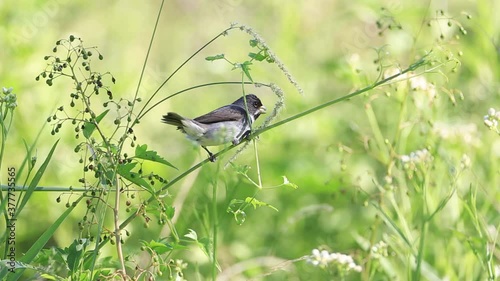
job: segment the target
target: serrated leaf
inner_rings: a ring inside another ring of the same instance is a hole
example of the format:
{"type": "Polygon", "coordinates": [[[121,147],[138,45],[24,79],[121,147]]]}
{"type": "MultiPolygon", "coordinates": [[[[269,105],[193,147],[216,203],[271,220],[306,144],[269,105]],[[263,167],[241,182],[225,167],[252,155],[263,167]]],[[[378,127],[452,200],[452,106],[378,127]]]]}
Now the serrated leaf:
{"type": "Polygon", "coordinates": [[[268,207],[278,212],[278,209],[273,206],[269,204],[258,200],[253,197],[247,197],[245,200],[246,203],[251,204],[254,208],[255,209],[258,207],[268,207]]]}
{"type": "Polygon", "coordinates": [[[219,54],[214,56],[209,56],[204,59],[208,61],[213,61],[223,59],[225,58],[225,55],[223,54],[219,54]]]}
{"type": "Polygon", "coordinates": [[[166,209],[165,214],[167,217],[167,218],[171,220],[174,217],[175,213],[175,207],[171,206],[167,206],[166,209]]]}
{"type": "Polygon", "coordinates": [[[234,213],[233,207],[236,207],[236,205],[240,205],[244,203],[244,201],[239,199],[232,199],[228,205],[227,209],[226,210],[227,213],[234,213]]]}
{"type": "MultiPolygon", "coordinates": [[[[84,137],[88,139],[92,134],[96,127],[96,126],[93,122],[85,121],[84,124],[84,128],[82,131],[84,137]]],[[[95,118],[95,123],[99,124],[99,123],[106,115],[109,111],[109,109],[103,112],[95,118]]]]}
{"type": "Polygon", "coordinates": [[[160,242],[152,240],[149,242],[144,242],[143,244],[149,247],[158,254],[160,254],[160,255],[170,251],[173,250],[173,247],[169,244],[165,242],[165,243],[160,242]]]}
{"type": "Polygon", "coordinates": [[[81,242],[76,240],[74,240],[72,244],[67,248],[67,265],[71,273],[76,271],[74,270],[78,270],[83,253],[84,248],[88,245],[88,240],[84,239],[81,242]]]}
{"type": "Polygon", "coordinates": [[[231,162],[230,163],[232,167],[235,171],[237,174],[246,175],[247,175],[248,171],[250,170],[250,166],[248,165],[238,165],[231,162]]]}
{"type": "Polygon", "coordinates": [[[269,56],[266,56],[266,61],[269,63],[274,63],[275,61],[275,59],[269,56]]]}
{"type": "Polygon", "coordinates": [[[266,59],[266,56],[263,55],[259,53],[254,53],[250,52],[248,55],[249,57],[258,61],[262,61],[266,59]]]}
{"type": "Polygon", "coordinates": [[[147,151],[147,146],[145,143],[144,145],[140,145],[136,146],[135,153],[135,158],[152,161],[155,162],[172,167],[172,168],[177,169],[176,167],[159,155],[156,151],[148,150],[147,151]]]}
{"type": "Polygon", "coordinates": [[[124,178],[137,185],[143,188],[149,192],[153,195],[155,191],[153,189],[149,183],[141,177],[141,175],[135,172],[130,171],[135,167],[137,163],[133,162],[132,163],[122,164],[118,165],[117,169],[117,173],[124,178]]]}
{"type": "Polygon", "coordinates": [[[250,65],[252,65],[252,63],[248,61],[246,61],[240,65],[242,70],[249,80],[253,83],[253,80],[250,74],[250,65]]]}

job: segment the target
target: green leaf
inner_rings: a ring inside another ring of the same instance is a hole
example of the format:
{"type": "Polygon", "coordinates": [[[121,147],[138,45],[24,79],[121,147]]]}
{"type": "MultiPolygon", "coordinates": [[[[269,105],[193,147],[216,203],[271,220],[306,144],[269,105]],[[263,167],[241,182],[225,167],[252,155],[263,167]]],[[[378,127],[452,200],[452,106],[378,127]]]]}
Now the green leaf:
{"type": "Polygon", "coordinates": [[[54,276],[47,274],[48,273],[44,273],[40,275],[41,278],[42,276],[43,280],[56,280],[58,279],[54,276]]]}
{"type": "Polygon", "coordinates": [[[262,61],[266,59],[266,56],[263,55],[259,53],[254,53],[250,52],[248,55],[249,57],[258,61],[262,61]]]}
{"type": "Polygon", "coordinates": [[[73,273],[78,270],[80,266],[80,262],[85,248],[89,242],[87,239],[82,239],[82,241],[74,240],[73,242],[68,248],[67,264],[70,271],[71,272],[73,273]]]}
{"type": "Polygon", "coordinates": [[[238,175],[239,174],[244,175],[246,176],[249,170],[250,170],[250,166],[248,165],[238,165],[231,162],[230,163],[232,167],[238,175]]]}
{"type": "Polygon", "coordinates": [[[205,58],[208,61],[213,61],[223,59],[225,58],[225,55],[223,54],[219,54],[214,56],[209,56],[205,58]]]}
{"type": "Polygon", "coordinates": [[[175,213],[175,207],[171,206],[167,206],[166,209],[165,214],[167,217],[167,218],[171,220],[174,217],[175,213]]]}
{"type": "Polygon", "coordinates": [[[57,140],[52,147],[49,153],[43,163],[40,167],[31,181],[25,194],[23,197],[21,202],[18,207],[16,211],[16,217],[22,210],[26,204],[37,187],[39,182],[45,171],[50,161],[59,141],[60,140],[57,140]]]}
{"type": "Polygon", "coordinates": [[[251,82],[254,82],[250,74],[250,65],[252,65],[253,64],[249,61],[246,61],[240,65],[241,68],[244,73],[251,82]]]}
{"type": "Polygon", "coordinates": [[[148,152],[147,147],[145,143],[144,145],[140,145],[136,146],[135,153],[135,158],[152,161],[155,162],[168,166],[173,167],[171,168],[178,169],[174,166],[169,162],[160,156],[158,154],[156,151],[149,150],[148,152]]]}
{"type": "Polygon", "coordinates": [[[164,242],[160,242],[152,240],[149,242],[145,242],[144,240],[143,245],[144,245],[152,249],[155,253],[160,254],[160,255],[170,251],[174,249],[173,248],[169,243],[164,242]]]}
{"type": "Polygon", "coordinates": [[[268,207],[278,212],[278,209],[273,206],[269,204],[258,200],[253,197],[247,197],[245,200],[246,203],[251,204],[254,208],[255,209],[258,207],[268,207]]]}
{"type": "Polygon", "coordinates": [[[258,45],[258,41],[256,39],[253,39],[249,40],[249,45],[252,47],[256,47],[258,45]]]}
{"type": "MultiPolygon", "coordinates": [[[[94,122],[85,121],[84,125],[84,129],[82,131],[84,137],[88,139],[92,134],[96,127],[96,126],[94,123],[94,122]]],[[[99,123],[106,115],[109,111],[109,109],[98,115],[95,119],[95,123],[99,124],[99,123]]]]}
{"type": "Polygon", "coordinates": [[[130,171],[135,167],[137,163],[135,162],[131,162],[133,163],[122,164],[118,165],[117,169],[117,173],[124,178],[137,185],[138,186],[143,188],[149,192],[153,195],[155,191],[153,189],[149,183],[145,180],[143,179],[139,173],[134,172],[130,171]]]}

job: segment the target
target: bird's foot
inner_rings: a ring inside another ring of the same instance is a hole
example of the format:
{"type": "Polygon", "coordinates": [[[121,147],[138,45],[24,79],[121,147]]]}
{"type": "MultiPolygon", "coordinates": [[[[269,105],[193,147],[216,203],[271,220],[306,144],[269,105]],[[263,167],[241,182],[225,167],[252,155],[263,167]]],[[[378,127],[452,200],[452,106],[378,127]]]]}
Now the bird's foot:
{"type": "Polygon", "coordinates": [[[212,153],[210,153],[208,158],[210,162],[215,162],[217,158],[216,159],[216,155],[215,157],[212,153]]]}
{"type": "Polygon", "coordinates": [[[250,140],[251,131],[249,130],[247,131],[242,135],[241,140],[248,140],[246,141],[250,140]]]}
{"type": "Polygon", "coordinates": [[[216,160],[216,156],[212,153],[204,146],[201,147],[207,152],[209,156],[208,158],[211,162],[215,162],[216,160]]]}

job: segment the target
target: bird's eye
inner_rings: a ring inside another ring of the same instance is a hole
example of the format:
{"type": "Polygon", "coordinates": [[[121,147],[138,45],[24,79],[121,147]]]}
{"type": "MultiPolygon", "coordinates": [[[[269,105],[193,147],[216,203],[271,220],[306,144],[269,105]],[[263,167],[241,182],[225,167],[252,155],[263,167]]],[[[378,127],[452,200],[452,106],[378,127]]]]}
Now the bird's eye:
{"type": "Polygon", "coordinates": [[[254,107],[257,108],[259,107],[259,103],[256,101],[254,101],[253,104],[254,107]]]}

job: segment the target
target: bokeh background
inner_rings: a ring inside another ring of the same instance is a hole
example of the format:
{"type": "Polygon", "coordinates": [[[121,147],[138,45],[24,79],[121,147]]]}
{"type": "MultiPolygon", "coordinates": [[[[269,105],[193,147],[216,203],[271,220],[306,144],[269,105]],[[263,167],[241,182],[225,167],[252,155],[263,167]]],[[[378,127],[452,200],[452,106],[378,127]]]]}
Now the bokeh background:
{"type": "MultiPolygon", "coordinates": [[[[145,100],[188,57],[204,44],[234,22],[248,25],[261,35],[303,88],[304,94],[299,94],[275,65],[263,63],[252,66],[254,81],[278,83],[285,93],[285,106],[278,120],[347,94],[372,82],[378,77],[377,50],[386,58],[387,67],[405,67],[427,51],[433,50],[438,54],[450,53],[462,62],[454,73],[451,66],[425,76],[438,88],[436,101],[423,103],[422,107],[408,110],[415,113],[407,141],[394,152],[398,156],[445,141],[447,153],[433,156],[449,164],[449,172],[465,153],[472,160],[471,171],[460,180],[460,188],[478,187],[485,224],[499,230],[498,158],[500,151],[499,136],[482,124],[489,107],[499,108],[500,20],[494,13],[500,9],[500,2],[491,0],[465,1],[357,1],[331,0],[303,1],[263,1],[222,0],[208,1],[169,1],[165,4],[139,93],[145,100]],[[449,129],[451,138],[432,132],[437,125],[449,129]],[[467,30],[467,36],[460,33],[457,21],[467,30]]],[[[206,165],[171,188],[164,202],[177,205],[176,227],[181,235],[194,228],[200,236],[210,236],[203,220],[209,216],[213,176],[219,176],[219,262],[223,271],[240,262],[263,257],[277,258],[263,267],[256,266],[247,277],[273,271],[267,280],[309,280],[313,278],[330,278],[304,262],[281,264],[308,254],[315,248],[323,247],[331,251],[355,255],[367,250],[361,241],[393,235],[381,227],[377,211],[368,202],[378,199],[376,183],[384,181],[388,169],[369,145],[376,139],[365,106],[370,103],[384,137],[391,141],[400,120],[398,101],[385,94],[396,88],[384,87],[327,108],[260,135],[258,146],[263,184],[268,187],[281,184],[283,175],[300,187],[296,190],[286,187],[261,191],[256,198],[277,207],[279,213],[269,208],[247,209],[245,222],[240,226],[226,210],[230,200],[254,195],[255,188],[230,168],[216,172],[218,163],[206,165]],[[268,268],[282,264],[278,271],[268,268]]],[[[5,180],[7,165],[18,166],[26,154],[23,141],[31,145],[39,135],[35,153],[42,160],[57,139],[61,140],[41,186],[79,187],[78,179],[83,174],[78,155],[72,151],[78,143],[71,128],[64,128],[60,134],[52,137],[46,120],[58,106],[70,104],[71,83],[60,79],[51,87],[34,79],[45,67],[44,55],[50,54],[56,40],[73,35],[82,38],[86,46],[96,46],[104,57],[103,61],[94,61],[93,67],[102,72],[110,71],[118,81],[112,88],[115,96],[131,98],[135,93],[159,6],[159,1],[52,1],[3,0],[0,4],[0,86],[14,88],[18,103],[1,173],[5,180]]],[[[136,128],[137,142],[155,150],[182,171],[206,157],[204,151],[192,145],[176,130],[161,123],[161,115],[172,110],[193,117],[235,100],[241,95],[241,86],[217,86],[187,92],[163,103],[150,112],[136,128]]],[[[243,61],[250,50],[247,33],[232,30],[229,35],[217,40],[179,72],[159,93],[156,100],[190,86],[215,81],[240,81],[241,74],[222,61],[208,62],[204,57],[222,53],[234,61],[243,61]]],[[[65,209],[64,204],[72,196],[64,193],[62,204],[55,203],[61,193],[39,192],[32,198],[17,226],[18,256],[22,254],[65,209]]],[[[128,229],[132,235],[126,239],[126,252],[136,255],[136,260],[147,259],[139,250],[140,240],[158,239],[168,234],[167,230],[153,222],[147,229],[139,218],[128,229]]],[[[199,249],[192,247],[175,254],[189,263],[186,275],[188,280],[208,274],[208,260],[199,249]]],[[[57,232],[48,246],[65,247],[78,236],[77,223],[83,215],[76,210],[57,232]]],[[[453,266],[440,265],[443,257],[430,250],[427,261],[438,276],[460,277],[450,272],[453,266]]],[[[246,90],[259,96],[269,110],[278,99],[270,90],[248,86],[246,90]]],[[[235,160],[237,164],[251,166],[250,176],[256,179],[256,165],[253,149],[249,148],[235,160]]],[[[148,166],[167,179],[173,179],[180,172],[162,167],[148,166]]],[[[468,246],[462,245],[464,255],[476,270],[481,267],[468,246]]],[[[455,208],[447,211],[462,217],[462,209],[457,202],[455,208]]],[[[230,158],[230,152],[219,159],[221,166],[230,158]]],[[[463,193],[457,192],[455,201],[460,203],[463,193]]],[[[418,102],[408,102],[408,108],[417,107],[418,102]]],[[[450,256],[450,265],[460,262],[450,256]]],[[[498,246],[493,242],[493,249],[498,255],[498,246]]]]}

